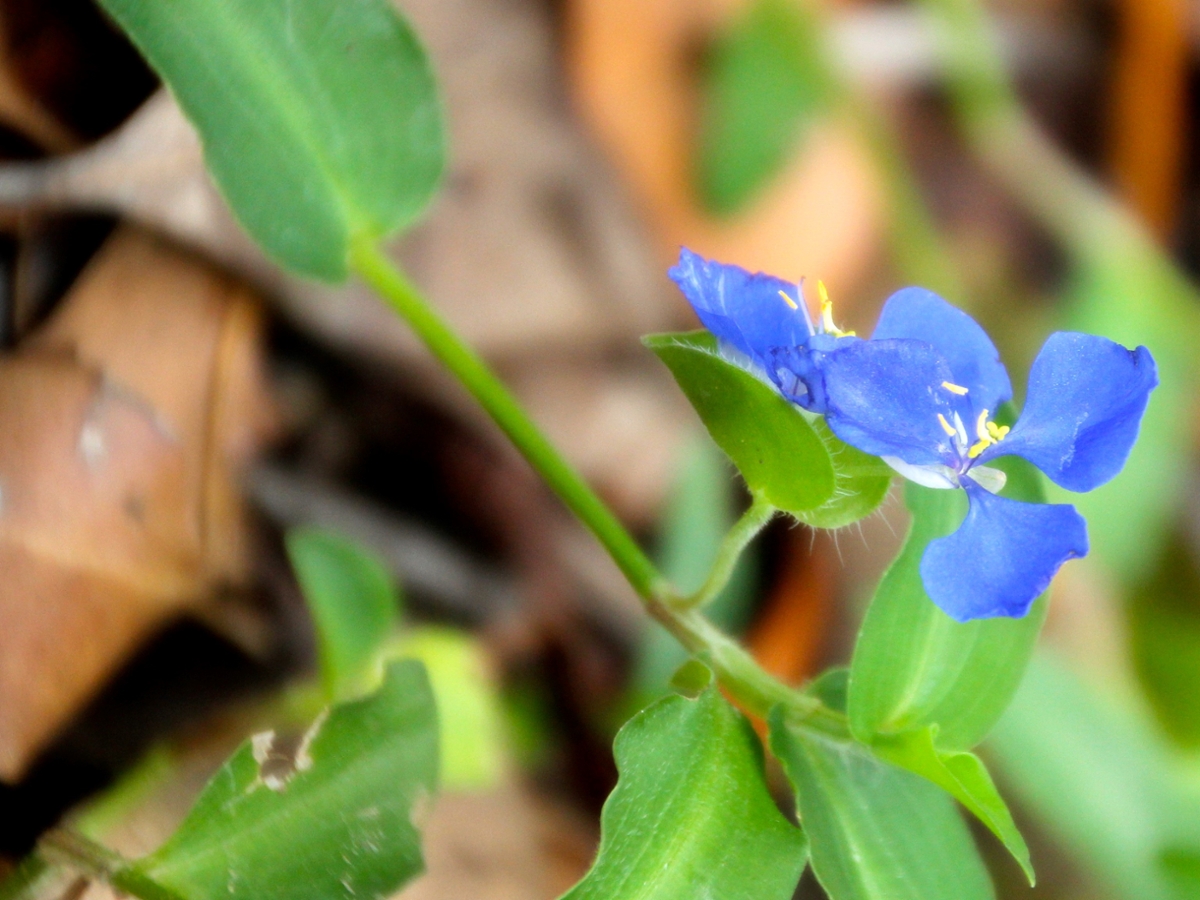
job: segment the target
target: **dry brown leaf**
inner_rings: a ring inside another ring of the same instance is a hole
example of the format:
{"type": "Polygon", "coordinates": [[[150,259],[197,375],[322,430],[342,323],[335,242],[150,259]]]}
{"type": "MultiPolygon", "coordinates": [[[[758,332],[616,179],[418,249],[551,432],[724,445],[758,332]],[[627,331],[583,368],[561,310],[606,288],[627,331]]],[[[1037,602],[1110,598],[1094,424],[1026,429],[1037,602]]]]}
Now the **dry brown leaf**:
{"type": "Polygon", "coordinates": [[[0,599],[0,779],[16,779],[36,753],[148,634],[206,596],[217,584],[245,581],[247,533],[235,478],[269,434],[272,418],[258,371],[261,350],[254,303],[240,287],[195,260],[135,231],[118,232],[91,264],[54,317],[15,354],[0,363],[0,599]]]}

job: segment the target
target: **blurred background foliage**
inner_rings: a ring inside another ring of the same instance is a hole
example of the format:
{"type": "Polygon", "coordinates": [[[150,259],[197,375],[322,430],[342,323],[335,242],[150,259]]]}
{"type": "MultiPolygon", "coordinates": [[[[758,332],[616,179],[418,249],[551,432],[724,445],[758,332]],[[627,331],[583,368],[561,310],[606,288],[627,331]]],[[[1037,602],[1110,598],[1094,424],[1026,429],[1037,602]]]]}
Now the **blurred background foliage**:
{"type": "MultiPolygon", "coordinates": [[[[681,588],[696,587],[748,497],[639,335],[695,325],[664,276],[679,247],[792,279],[824,278],[847,325],[868,334],[881,301],[904,283],[929,285],[975,315],[996,338],[1018,389],[1045,335],[1067,327],[1150,347],[1162,371],[1134,456],[1118,480],[1077,501],[1088,520],[1093,552],[1056,579],[1037,665],[983,751],[1013,800],[1041,879],[1031,891],[989,835],[979,834],[1003,898],[1200,898],[1200,493],[1197,489],[1200,225],[1200,19],[1182,0],[400,0],[430,50],[446,98],[452,161],[429,218],[398,244],[404,263],[456,326],[497,366],[555,441],[644,539],[681,588]]],[[[75,438],[53,423],[105,407],[111,383],[175,425],[183,448],[174,456],[130,424],[131,483],[171,522],[148,545],[123,536],[120,499],[79,502],[50,553],[39,521],[0,527],[0,870],[63,813],[130,854],[152,848],[181,816],[209,772],[254,724],[282,713],[299,721],[330,696],[352,694],[377,675],[354,651],[389,633],[386,654],[424,659],[441,707],[445,785],[427,834],[430,875],[404,892],[407,897],[554,897],[583,874],[596,845],[596,813],[615,782],[610,740],[623,720],[668,689],[683,652],[641,613],[617,573],[485,422],[361,288],[317,286],[279,274],[242,236],[205,175],[194,135],[132,49],[89,0],[0,1],[0,494],[74,483],[40,448],[75,438]],[[345,590],[329,562],[359,560],[360,619],[331,614],[345,590]]],[[[875,517],[831,535],[776,521],[712,609],[769,670],[796,684],[846,659],[865,604],[904,532],[905,510],[895,493],[875,517]]],[[[821,896],[807,877],[799,895],[821,896]]]]}

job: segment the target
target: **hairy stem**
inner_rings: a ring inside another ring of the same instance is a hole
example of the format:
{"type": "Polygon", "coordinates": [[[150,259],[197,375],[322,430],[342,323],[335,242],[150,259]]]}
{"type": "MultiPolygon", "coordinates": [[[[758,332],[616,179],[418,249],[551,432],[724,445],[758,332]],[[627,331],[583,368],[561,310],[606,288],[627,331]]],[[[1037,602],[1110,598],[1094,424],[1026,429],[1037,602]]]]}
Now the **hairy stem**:
{"type": "Polygon", "coordinates": [[[742,554],[751,541],[755,538],[777,513],[778,509],[760,496],[755,496],[751,505],[724,538],[710,572],[703,585],[693,594],[678,598],[675,605],[678,610],[702,608],[716,598],[727,585],[742,554]]]}

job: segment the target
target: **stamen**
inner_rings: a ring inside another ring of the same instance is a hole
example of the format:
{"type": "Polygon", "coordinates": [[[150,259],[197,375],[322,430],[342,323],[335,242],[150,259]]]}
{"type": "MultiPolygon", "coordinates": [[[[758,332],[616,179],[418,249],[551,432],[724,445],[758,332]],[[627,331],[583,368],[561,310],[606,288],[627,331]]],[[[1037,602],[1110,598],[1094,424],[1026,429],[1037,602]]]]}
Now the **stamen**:
{"type": "Polygon", "coordinates": [[[957,433],[956,429],[950,425],[942,413],[938,413],[937,417],[942,428],[949,437],[955,437],[957,433]]]}
{"type": "Polygon", "coordinates": [[[946,381],[941,382],[942,387],[954,394],[961,396],[968,394],[968,388],[946,381]]]}
{"type": "Polygon", "coordinates": [[[855,331],[843,331],[835,326],[832,315],[832,304],[826,286],[822,280],[818,280],[818,291],[821,307],[821,319],[824,332],[839,337],[857,336],[855,331]]]}
{"type": "Polygon", "coordinates": [[[985,426],[987,425],[989,410],[985,409],[980,414],[977,421],[976,429],[977,437],[982,441],[990,443],[991,439],[985,426]]]}
{"type": "Polygon", "coordinates": [[[977,458],[987,448],[1003,439],[1010,430],[1008,426],[998,426],[988,419],[989,410],[984,409],[981,413],[976,424],[976,432],[979,440],[968,449],[968,457],[972,459],[977,458]]]}
{"type": "Polygon", "coordinates": [[[779,290],[779,295],[792,310],[795,311],[799,309],[798,305],[791,297],[787,295],[785,291],[779,290]]]}
{"type": "Polygon", "coordinates": [[[1010,431],[1010,426],[997,426],[994,422],[988,421],[987,426],[988,432],[994,441],[1001,441],[1010,431]]]}

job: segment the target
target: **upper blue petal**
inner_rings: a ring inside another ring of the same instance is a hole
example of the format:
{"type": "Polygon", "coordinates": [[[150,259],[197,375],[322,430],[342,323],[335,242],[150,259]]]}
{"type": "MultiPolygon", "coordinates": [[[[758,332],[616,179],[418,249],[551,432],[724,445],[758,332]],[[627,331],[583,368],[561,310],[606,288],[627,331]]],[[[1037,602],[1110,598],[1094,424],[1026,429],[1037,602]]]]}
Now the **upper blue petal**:
{"type": "Polygon", "coordinates": [[[969,389],[968,397],[972,409],[971,424],[984,408],[992,413],[1013,396],[1010,380],[996,348],[982,328],[968,315],[929,290],[917,287],[907,287],[893,294],[885,303],[872,339],[916,339],[932,345],[946,361],[952,374],[951,382],[969,389]]]}
{"type": "Polygon", "coordinates": [[[1008,436],[985,453],[982,459],[1011,454],[1023,456],[1047,474],[1057,484],[1072,491],[1089,491],[1111,479],[1120,471],[1135,441],[1149,395],[1158,382],[1155,362],[1146,347],[1130,350],[1105,338],[1069,332],[1051,334],[1032,365],[1024,410],[1008,436]]]}
{"type": "Polygon", "coordinates": [[[771,348],[803,346],[812,333],[797,285],[766,274],[753,274],[738,266],[708,260],[685,248],[681,250],[678,264],[670,269],[668,274],[681,289],[705,327],[720,340],[731,345],[758,365],[768,370],[771,348]],[[779,295],[784,292],[798,306],[795,310],[779,295]]]}
{"type": "Polygon", "coordinates": [[[939,413],[951,424],[962,400],[939,386],[952,377],[947,363],[930,344],[913,340],[875,340],[855,342],[823,357],[819,362],[826,399],[826,421],[839,438],[864,452],[878,456],[895,456],[912,465],[953,464],[953,444],[938,420],[939,413]]]}
{"type": "Polygon", "coordinates": [[[969,512],[960,527],[951,535],[929,542],[919,567],[926,591],[935,604],[954,619],[961,622],[998,616],[1023,617],[1065,561],[1088,554],[1087,526],[1073,506],[1025,503],[990,494],[967,477],[962,480],[970,500],[969,512]]]}

